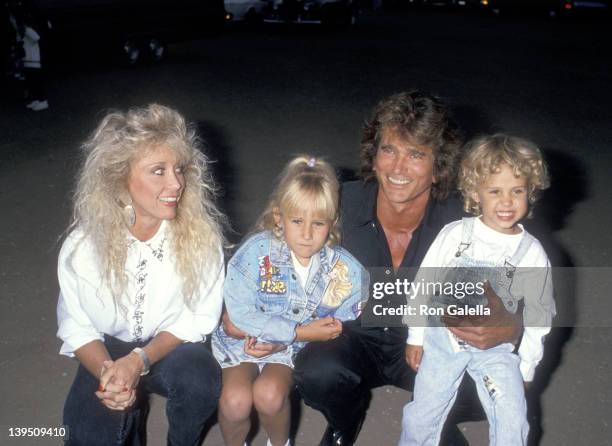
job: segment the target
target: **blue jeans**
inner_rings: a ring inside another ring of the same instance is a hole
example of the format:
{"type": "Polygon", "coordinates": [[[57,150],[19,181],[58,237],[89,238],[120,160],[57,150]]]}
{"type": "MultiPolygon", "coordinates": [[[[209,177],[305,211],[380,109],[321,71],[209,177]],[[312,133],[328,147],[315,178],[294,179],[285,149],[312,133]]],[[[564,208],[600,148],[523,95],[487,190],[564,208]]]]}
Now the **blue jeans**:
{"type": "MultiPolygon", "coordinates": [[[[138,401],[127,411],[113,411],[104,406],[94,394],[99,384],[99,379],[90,374],[81,364],[64,405],[64,424],[68,426],[69,438],[66,444],[72,446],[82,445],[86,446],[137,445],[144,444],[144,423],[148,407],[147,401],[149,393],[155,393],[167,397],[166,410],[169,425],[167,441],[169,445],[180,446],[199,445],[205,421],[212,415],[216,409],[221,389],[221,376],[219,366],[206,345],[199,343],[185,343],[180,345],[160,361],[152,366],[149,374],[141,377],[137,390],[138,401]]],[[[105,344],[113,360],[117,359],[129,353],[135,347],[145,343],[128,343],[109,336],[105,336],[105,344]]]]}
{"type": "Polygon", "coordinates": [[[413,401],[404,407],[402,423],[403,428],[399,446],[438,445],[443,425],[456,397],[458,388],[466,371],[474,379],[479,397],[490,424],[489,439],[491,446],[515,446],[526,445],[529,427],[527,422],[523,380],[519,368],[519,357],[512,353],[513,345],[505,344],[486,350],[481,350],[468,346],[462,351],[454,352],[448,337],[448,329],[441,327],[428,327],[425,332],[424,353],[415,382],[413,401]]]}

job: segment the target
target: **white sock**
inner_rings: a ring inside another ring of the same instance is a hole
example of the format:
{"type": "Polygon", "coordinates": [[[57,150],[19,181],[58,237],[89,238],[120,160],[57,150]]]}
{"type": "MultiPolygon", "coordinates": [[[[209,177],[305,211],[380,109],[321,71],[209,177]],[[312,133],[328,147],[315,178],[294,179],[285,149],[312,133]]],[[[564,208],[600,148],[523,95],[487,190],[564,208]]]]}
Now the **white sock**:
{"type": "MultiPolygon", "coordinates": [[[[271,442],[270,443],[270,439],[268,439],[267,442],[266,446],[273,446],[271,442]]],[[[290,446],[290,440],[288,439],[284,446],[290,446]]]]}

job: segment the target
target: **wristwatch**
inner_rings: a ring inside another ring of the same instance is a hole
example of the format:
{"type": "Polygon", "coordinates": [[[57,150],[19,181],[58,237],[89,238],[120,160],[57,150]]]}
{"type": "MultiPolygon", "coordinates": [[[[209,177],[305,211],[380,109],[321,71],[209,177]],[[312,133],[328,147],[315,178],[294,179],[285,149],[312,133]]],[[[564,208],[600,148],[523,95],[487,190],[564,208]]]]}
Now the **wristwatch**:
{"type": "Polygon", "coordinates": [[[148,374],[150,370],[150,360],[148,356],[145,351],[141,348],[140,347],[136,347],[131,351],[137,354],[141,359],[143,362],[144,366],[143,370],[140,374],[140,376],[143,376],[148,374]]]}

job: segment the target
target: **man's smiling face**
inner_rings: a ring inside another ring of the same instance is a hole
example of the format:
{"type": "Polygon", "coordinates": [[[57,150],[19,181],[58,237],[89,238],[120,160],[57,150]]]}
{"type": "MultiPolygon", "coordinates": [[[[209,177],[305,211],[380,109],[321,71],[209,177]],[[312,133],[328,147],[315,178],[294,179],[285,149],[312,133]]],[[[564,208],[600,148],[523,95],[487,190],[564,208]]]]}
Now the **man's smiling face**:
{"type": "Polygon", "coordinates": [[[391,128],[383,131],[382,137],[375,157],[373,166],[383,198],[391,204],[399,205],[410,202],[423,194],[429,195],[432,186],[435,181],[433,172],[434,166],[434,155],[431,148],[413,144],[402,137],[400,133],[391,128]]]}

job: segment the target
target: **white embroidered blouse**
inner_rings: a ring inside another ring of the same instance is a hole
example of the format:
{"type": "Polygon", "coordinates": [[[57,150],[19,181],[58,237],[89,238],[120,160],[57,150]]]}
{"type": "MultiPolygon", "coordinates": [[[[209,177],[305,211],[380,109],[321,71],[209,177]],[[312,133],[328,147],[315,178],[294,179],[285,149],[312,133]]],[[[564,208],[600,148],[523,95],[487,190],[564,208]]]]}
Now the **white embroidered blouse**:
{"type": "Polygon", "coordinates": [[[145,243],[129,236],[126,266],[128,281],[123,302],[128,312],[115,307],[114,301],[108,287],[103,285],[93,246],[79,229],[72,232],[64,242],[59,255],[58,272],[60,291],[57,313],[59,327],[57,335],[64,342],[59,353],[74,357],[74,351],[93,340],[103,340],[105,334],[130,342],[137,341],[146,341],[162,331],[167,331],[183,341],[194,342],[202,341],[218,324],[223,302],[222,293],[224,277],[223,256],[215,267],[202,272],[202,279],[199,292],[199,299],[192,310],[184,302],[181,279],[176,273],[173,259],[170,253],[169,224],[163,220],[157,233],[145,243]]]}

